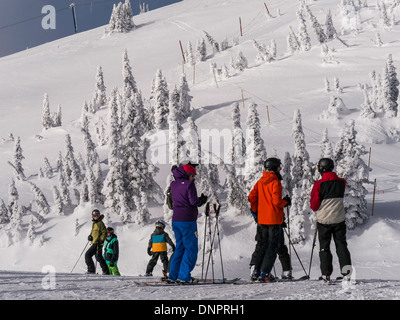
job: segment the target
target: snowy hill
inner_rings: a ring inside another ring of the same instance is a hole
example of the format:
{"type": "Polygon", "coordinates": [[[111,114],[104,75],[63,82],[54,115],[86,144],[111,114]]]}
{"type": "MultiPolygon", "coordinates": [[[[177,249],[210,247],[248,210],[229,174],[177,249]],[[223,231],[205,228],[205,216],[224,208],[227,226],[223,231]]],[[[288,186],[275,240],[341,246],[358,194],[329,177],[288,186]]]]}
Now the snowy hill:
{"type": "MultiPolygon", "coordinates": [[[[286,152],[295,153],[292,129],[295,110],[300,109],[307,150],[313,164],[320,158],[320,144],[326,127],[333,146],[339,141],[342,129],[355,119],[356,139],[367,151],[371,150],[369,184],[365,182],[368,219],[348,232],[348,241],[357,279],[373,279],[347,296],[336,295],[336,299],[398,299],[396,282],[391,290],[369,291],[387,284],[390,279],[399,280],[400,206],[400,113],[393,117],[382,107],[376,107],[374,119],[362,117],[362,105],[366,103],[363,88],[375,88],[370,75],[374,71],[382,77],[390,54],[393,58],[393,65],[399,70],[400,6],[392,1],[385,1],[390,18],[386,26],[375,0],[355,1],[356,9],[339,7],[339,0],[304,1],[323,28],[329,9],[339,38],[329,39],[321,46],[306,13],[305,17],[311,45],[309,49],[289,52],[287,43],[290,27],[297,33],[300,2],[271,0],[267,2],[269,15],[263,1],[253,0],[200,1],[186,0],[179,3],[133,17],[136,28],[129,32],[108,34],[103,27],[62,39],[0,59],[0,178],[0,198],[8,205],[10,184],[14,179],[19,198],[18,203],[28,209],[22,218],[21,229],[16,236],[11,223],[0,224],[0,264],[1,280],[16,277],[23,283],[24,272],[36,279],[45,266],[52,266],[72,287],[83,279],[78,275],[68,275],[85,246],[91,226],[91,212],[94,206],[105,212],[103,205],[79,204],[70,186],[72,204],[66,208],[63,216],[57,215],[52,186],[60,184],[55,167],[60,153],[65,154],[65,137],[69,133],[76,158],[86,153],[81,126],[83,105],[92,99],[95,88],[97,67],[102,66],[108,99],[114,87],[123,91],[122,58],[126,49],[137,87],[147,105],[151,96],[152,82],[160,68],[170,91],[179,86],[182,70],[186,75],[191,97],[192,117],[199,130],[216,129],[217,134],[232,129],[232,104],[240,103],[241,125],[245,131],[249,105],[255,102],[260,117],[261,133],[268,156],[277,156],[283,160],[286,152]],[[227,49],[216,52],[207,41],[206,61],[196,63],[195,69],[189,63],[183,64],[180,43],[186,51],[189,41],[195,49],[198,40],[205,36],[204,30],[219,43],[227,40],[227,49]],[[42,122],[43,98],[48,94],[51,113],[61,104],[62,125],[43,131],[42,122]],[[52,209],[41,223],[37,218],[38,210],[32,190],[32,182],[42,191],[52,209]],[[23,153],[22,164],[26,180],[18,179],[8,161],[13,163],[14,147],[18,136],[23,153]],[[274,41],[276,45],[276,57],[268,56],[264,62],[254,44],[254,39],[270,52],[274,41]],[[242,71],[231,68],[231,60],[236,61],[240,51],[249,63],[242,71]],[[39,169],[44,167],[45,156],[54,170],[49,177],[39,177],[39,169]],[[33,244],[29,244],[28,231],[32,215],[36,236],[33,244]],[[215,63],[217,67],[212,73],[210,63],[215,63]],[[240,32],[239,17],[242,24],[242,36],[240,32]],[[377,43],[378,33],[383,44],[377,43]],[[340,86],[335,89],[335,78],[340,86]],[[375,198],[373,183],[376,179],[375,198]]],[[[221,223],[221,242],[225,276],[247,278],[249,274],[249,260],[254,247],[255,224],[249,214],[237,215],[226,207],[226,189],[217,194],[222,202],[221,223]]],[[[164,217],[163,201],[149,203],[150,220],[142,226],[135,223],[123,224],[119,215],[109,215],[107,224],[114,227],[120,241],[121,252],[119,267],[124,279],[134,287],[134,277],[144,274],[149,257],[146,252],[148,240],[157,219],[164,217]]],[[[297,294],[279,283],[269,297],[260,286],[258,296],[252,287],[243,287],[238,299],[268,299],[276,296],[281,299],[314,299],[319,292],[315,283],[306,284],[292,283],[303,291],[297,294]],[[306,293],[311,288],[314,294],[306,293]]],[[[96,129],[100,128],[100,118],[107,119],[109,110],[106,104],[89,116],[89,130],[96,145],[104,178],[108,171],[109,144],[100,145],[96,137],[96,129]]],[[[306,213],[304,241],[295,247],[308,271],[313,233],[306,213]]],[[[167,298],[232,299],[228,289],[224,287],[207,296],[207,287],[196,296],[174,290],[167,298]]],[[[171,165],[165,162],[155,164],[159,171],[153,178],[164,190],[171,165]]],[[[121,291],[121,299],[153,299],[146,288],[138,287],[135,293],[121,291]]],[[[35,298],[23,295],[17,286],[8,285],[8,295],[1,298],[35,298]]],[[[319,255],[315,251],[311,272],[312,279],[319,276],[319,255]]],[[[202,207],[198,225],[200,247],[204,238],[204,217],[202,207]]],[[[293,254],[294,276],[301,277],[304,273],[297,258],[293,254]]],[[[75,299],[68,295],[54,295],[50,292],[37,298],[75,299]]],[[[192,276],[201,277],[202,250],[192,276]]],[[[74,272],[83,273],[87,270],[82,256],[74,272]]],[[[151,142],[151,148],[169,147],[161,140],[151,142]]],[[[219,278],[221,272],[218,255],[215,255],[215,271],[219,278]]],[[[330,287],[327,299],[335,299],[336,289],[330,287]]],[[[219,150],[221,157],[230,146],[226,142],[219,150]]],[[[220,179],[223,184],[226,173],[220,168],[220,179]]],[[[366,164],[369,159],[368,152],[361,156],[366,164]]],[[[337,261],[335,257],[335,275],[339,274],[337,261]]],[[[161,274],[160,261],[154,273],[161,274]]],[[[173,231],[169,225],[166,230],[172,237],[173,231]]],[[[279,276],[281,267],[277,261],[276,268],[279,276]]],[[[189,124],[185,120],[182,124],[186,129],[189,124]]],[[[113,285],[122,280],[113,279],[113,285]]]]}

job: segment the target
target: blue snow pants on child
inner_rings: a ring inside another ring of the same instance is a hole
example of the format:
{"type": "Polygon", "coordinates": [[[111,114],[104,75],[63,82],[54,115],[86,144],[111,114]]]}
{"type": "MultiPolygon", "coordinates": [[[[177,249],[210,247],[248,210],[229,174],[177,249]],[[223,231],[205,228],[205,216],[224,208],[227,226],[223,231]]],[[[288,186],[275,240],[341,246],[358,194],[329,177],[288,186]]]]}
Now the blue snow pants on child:
{"type": "Polygon", "coordinates": [[[172,221],[172,228],[175,234],[176,244],[176,248],[173,255],[171,260],[170,267],[169,278],[174,281],[178,279],[184,281],[191,281],[191,272],[194,268],[197,260],[198,250],[197,225],[197,221],[172,221]]]}

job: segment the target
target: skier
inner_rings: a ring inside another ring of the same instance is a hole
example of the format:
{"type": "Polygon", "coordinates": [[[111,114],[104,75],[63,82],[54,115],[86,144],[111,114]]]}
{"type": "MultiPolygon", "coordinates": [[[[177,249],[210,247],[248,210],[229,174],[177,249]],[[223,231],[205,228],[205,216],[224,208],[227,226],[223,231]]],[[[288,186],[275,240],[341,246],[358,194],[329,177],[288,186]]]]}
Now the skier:
{"type": "Polygon", "coordinates": [[[99,262],[103,272],[103,274],[109,274],[108,266],[103,258],[102,253],[102,248],[105,240],[107,236],[106,228],[102,220],[104,217],[104,215],[101,215],[99,209],[94,209],[92,212],[92,223],[93,221],[91,233],[88,237],[88,239],[92,244],[85,254],[85,261],[87,265],[88,270],[87,271],[88,274],[96,272],[96,268],[91,257],[95,256],[96,260],[99,262]]]}
{"type": "Polygon", "coordinates": [[[103,257],[107,265],[109,270],[109,274],[116,276],[120,276],[120,273],[117,264],[119,256],[119,247],[117,235],[115,233],[113,228],[108,226],[107,231],[107,236],[104,247],[104,253],[103,257]]]}
{"type": "Polygon", "coordinates": [[[259,249],[255,256],[253,277],[258,278],[259,281],[275,281],[275,277],[270,273],[274,265],[278,249],[282,241],[283,233],[282,225],[284,216],[283,208],[291,203],[288,196],[282,199],[282,186],[280,181],[282,178],[279,172],[281,169],[281,161],[276,158],[268,158],[264,163],[264,168],[263,175],[254,186],[248,197],[251,207],[251,211],[255,213],[257,217],[257,222],[259,226],[258,234],[259,240],[259,249]]]}
{"type": "MultiPolygon", "coordinates": [[[[282,273],[281,278],[287,280],[293,279],[292,272],[291,262],[289,252],[287,247],[284,242],[284,235],[282,231],[279,236],[279,245],[277,249],[277,254],[282,266],[282,273]]],[[[255,266],[256,262],[256,258],[263,244],[261,234],[262,236],[262,229],[263,229],[261,225],[257,224],[257,229],[255,238],[256,242],[256,246],[251,258],[250,267],[251,267],[255,266]]],[[[250,277],[254,281],[258,279],[260,272],[254,267],[250,277]]],[[[282,229],[287,227],[285,220],[282,224],[282,229]]],[[[256,216],[254,212],[251,212],[252,214],[256,216]]]]}
{"type": "Polygon", "coordinates": [[[195,266],[197,260],[198,250],[197,227],[197,221],[198,211],[197,207],[201,206],[207,202],[207,197],[203,194],[198,198],[196,187],[194,182],[196,173],[195,165],[191,164],[184,164],[172,170],[175,180],[171,182],[171,191],[173,206],[172,227],[175,235],[176,243],[176,248],[170,264],[169,281],[190,282],[194,280],[191,276],[191,272],[195,266]]]}
{"type": "Polygon", "coordinates": [[[332,261],[332,254],[330,250],[330,243],[333,236],[335,244],[342,275],[345,276],[349,274],[351,269],[351,257],[347,246],[346,235],[345,211],[343,201],[346,184],[346,180],[337,176],[333,171],[334,167],[334,160],[327,158],[323,158],[319,160],[317,167],[318,171],[322,176],[321,179],[315,182],[312,189],[310,202],[312,210],[316,212],[317,227],[318,237],[320,245],[320,250],[319,254],[320,260],[320,267],[322,275],[320,279],[329,281],[333,270],[332,261]]]}
{"type": "Polygon", "coordinates": [[[146,276],[152,276],[152,272],[154,268],[157,263],[159,256],[163,264],[163,268],[162,272],[164,276],[164,278],[168,278],[169,266],[169,261],[167,251],[167,243],[171,246],[173,251],[175,250],[175,246],[173,242],[170,238],[167,232],[164,231],[165,227],[165,222],[159,219],[155,224],[155,230],[151,235],[150,239],[148,243],[147,253],[151,258],[147,266],[146,271],[146,276]]]}

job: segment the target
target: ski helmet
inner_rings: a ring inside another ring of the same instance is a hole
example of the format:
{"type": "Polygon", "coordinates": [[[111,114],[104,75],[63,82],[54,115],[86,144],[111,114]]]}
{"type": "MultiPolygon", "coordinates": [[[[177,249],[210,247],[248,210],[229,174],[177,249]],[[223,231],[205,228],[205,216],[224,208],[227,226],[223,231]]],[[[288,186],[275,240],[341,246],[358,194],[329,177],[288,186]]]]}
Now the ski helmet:
{"type": "Polygon", "coordinates": [[[92,216],[96,215],[100,215],[100,211],[98,209],[94,209],[92,212],[92,216]]]}
{"type": "Polygon", "coordinates": [[[164,229],[166,224],[165,223],[163,220],[157,220],[155,224],[156,228],[160,228],[164,229]]]}
{"type": "Polygon", "coordinates": [[[113,234],[114,233],[114,229],[112,227],[108,227],[107,229],[107,233],[109,234],[113,234]]]}
{"type": "Polygon", "coordinates": [[[268,158],[264,163],[264,167],[266,171],[272,171],[277,172],[278,168],[281,167],[281,160],[277,158],[268,158]]]}
{"type": "Polygon", "coordinates": [[[327,172],[331,172],[334,168],[334,162],[332,159],[328,158],[324,158],[320,159],[317,166],[318,172],[322,173],[320,174],[327,172]]]}

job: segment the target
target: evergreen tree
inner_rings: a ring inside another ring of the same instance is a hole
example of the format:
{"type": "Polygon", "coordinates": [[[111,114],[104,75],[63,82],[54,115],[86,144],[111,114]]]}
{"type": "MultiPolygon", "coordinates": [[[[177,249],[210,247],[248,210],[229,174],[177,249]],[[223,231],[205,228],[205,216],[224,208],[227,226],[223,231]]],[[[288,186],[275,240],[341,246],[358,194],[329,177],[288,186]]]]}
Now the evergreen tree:
{"type": "Polygon", "coordinates": [[[182,142],[180,138],[180,134],[183,129],[180,122],[180,118],[178,118],[179,111],[178,106],[179,100],[179,95],[176,88],[170,93],[169,106],[168,124],[169,130],[169,143],[170,163],[175,164],[179,164],[182,160],[182,142]]]}
{"type": "Polygon", "coordinates": [[[139,92],[138,91],[136,83],[136,82],[133,75],[131,65],[130,67],[130,62],[127,51],[126,49],[123,54],[123,59],[122,63],[123,67],[122,70],[124,85],[123,90],[123,94],[125,99],[129,99],[133,98],[134,94],[139,92]]]}
{"type": "Polygon", "coordinates": [[[328,39],[334,39],[335,34],[337,34],[336,30],[333,24],[331,12],[329,9],[326,16],[326,23],[325,21],[326,31],[326,35],[328,39]]]}
{"type": "Polygon", "coordinates": [[[241,51],[238,54],[238,55],[235,62],[235,69],[239,71],[243,71],[244,69],[248,68],[248,63],[247,59],[246,59],[241,51]]]}
{"type": "Polygon", "coordinates": [[[17,189],[15,185],[15,181],[16,180],[12,179],[8,189],[8,209],[11,213],[13,206],[14,208],[14,204],[18,202],[19,198],[19,194],[17,189]]]}
{"type": "Polygon", "coordinates": [[[42,115],[42,122],[43,130],[47,130],[51,128],[53,126],[53,122],[51,116],[48,94],[46,93],[45,93],[43,102],[42,115]]]}
{"type": "Polygon", "coordinates": [[[154,116],[155,128],[159,130],[165,129],[167,125],[169,98],[169,92],[165,78],[164,78],[160,69],[158,69],[155,80],[155,89],[154,98],[155,102],[154,111],[154,116]]]}
{"type": "Polygon", "coordinates": [[[64,206],[63,201],[61,197],[60,193],[57,187],[58,186],[53,186],[53,195],[55,206],[56,213],[61,216],[64,215],[64,206]]]}
{"type": "Polygon", "coordinates": [[[14,144],[13,155],[13,161],[12,165],[15,170],[16,176],[19,180],[25,180],[25,176],[23,167],[22,166],[22,162],[25,158],[22,153],[23,153],[23,149],[21,147],[21,142],[20,137],[17,137],[14,144]]]}
{"type": "Polygon", "coordinates": [[[226,201],[228,205],[228,211],[231,210],[236,215],[244,215],[248,214],[248,203],[247,196],[240,183],[236,176],[232,172],[228,172],[227,177],[227,199],[226,201]]]}
{"type": "Polygon", "coordinates": [[[196,63],[196,57],[193,51],[193,48],[191,42],[189,41],[187,45],[186,55],[186,59],[188,63],[192,66],[194,66],[196,63]]]}
{"type": "Polygon", "coordinates": [[[195,52],[196,57],[196,61],[199,62],[206,61],[207,57],[207,49],[206,44],[204,38],[202,38],[198,40],[196,50],[196,54],[195,52]]]}
{"type": "Polygon", "coordinates": [[[346,224],[348,229],[354,229],[358,224],[362,224],[368,217],[367,212],[366,194],[368,193],[363,184],[368,182],[368,176],[369,168],[361,157],[367,153],[364,146],[357,143],[356,138],[355,122],[352,120],[342,129],[339,140],[335,146],[335,161],[337,174],[347,181],[344,200],[344,204],[346,215],[346,224]]]}
{"type": "Polygon", "coordinates": [[[385,66],[383,72],[382,81],[381,86],[382,84],[382,103],[383,109],[385,113],[388,117],[392,118],[396,117],[397,113],[397,102],[396,100],[392,100],[394,95],[392,94],[392,90],[391,81],[389,73],[387,66],[385,66]]]}
{"type": "Polygon", "coordinates": [[[323,158],[328,158],[332,159],[333,157],[333,148],[328,136],[328,130],[326,127],[323,132],[323,136],[320,145],[320,159],[323,158]]]}
{"type": "Polygon", "coordinates": [[[289,28],[289,33],[287,37],[287,46],[288,52],[293,53],[299,50],[300,50],[301,45],[297,36],[293,30],[291,26],[289,28]]]}
{"type": "Polygon", "coordinates": [[[51,166],[49,161],[47,157],[44,157],[44,174],[46,178],[51,178],[53,173],[53,168],[51,166]]]}
{"type": "Polygon", "coordinates": [[[65,144],[66,142],[65,149],[65,157],[63,162],[66,181],[69,183],[71,183],[75,186],[80,184],[81,180],[81,170],[75,157],[70,135],[68,134],[66,135],[65,144]]]}
{"type": "Polygon", "coordinates": [[[101,66],[97,67],[96,82],[94,94],[90,104],[90,111],[94,113],[98,110],[103,106],[107,105],[106,88],[104,82],[104,80],[103,71],[101,66]]]}
{"type": "Polygon", "coordinates": [[[50,211],[50,207],[46,198],[42,191],[34,184],[30,182],[31,186],[31,189],[34,194],[35,198],[35,203],[36,203],[39,215],[43,217],[43,216],[47,215],[50,211]]]}
{"type": "Polygon", "coordinates": [[[306,148],[305,136],[303,132],[301,114],[299,109],[296,109],[294,113],[293,126],[292,131],[292,135],[294,139],[294,152],[293,156],[292,179],[292,188],[299,187],[303,187],[303,192],[301,196],[303,200],[303,212],[312,212],[309,208],[309,200],[311,195],[310,193],[314,182],[313,177],[313,173],[312,164],[310,163],[310,159],[309,154],[306,148]]]}
{"type": "Polygon", "coordinates": [[[186,79],[186,75],[185,74],[181,74],[179,87],[178,92],[179,102],[178,100],[179,108],[179,116],[181,119],[181,121],[186,120],[190,115],[192,110],[191,105],[192,96],[190,96],[190,90],[186,79]]]}
{"type": "Polygon", "coordinates": [[[285,152],[285,156],[282,165],[282,169],[281,173],[282,179],[281,183],[282,183],[283,194],[288,193],[286,194],[292,195],[292,182],[291,173],[292,163],[292,159],[289,152],[285,152]]]}
{"type": "Polygon", "coordinates": [[[19,243],[22,239],[22,231],[23,229],[22,224],[23,210],[22,206],[15,202],[14,207],[12,212],[11,221],[11,226],[13,235],[13,239],[15,243],[19,243]]]}
{"type": "Polygon", "coordinates": [[[245,162],[246,148],[246,144],[242,128],[241,127],[241,122],[240,107],[238,102],[232,104],[232,108],[231,115],[233,123],[233,131],[232,142],[228,154],[229,158],[228,162],[232,164],[234,169],[233,173],[236,175],[241,175],[244,167],[245,162]]]}
{"type": "Polygon", "coordinates": [[[302,191],[300,187],[294,187],[292,195],[292,202],[290,208],[288,220],[289,225],[290,229],[290,239],[293,244],[300,244],[304,242],[305,238],[305,232],[304,227],[305,223],[303,211],[303,205],[304,203],[301,195],[302,191]]]}
{"type": "Polygon", "coordinates": [[[327,39],[327,37],[321,26],[316,18],[313,14],[308,5],[307,5],[303,3],[303,6],[307,12],[311,21],[313,27],[318,40],[321,44],[325,42],[327,39]]]}
{"type": "Polygon", "coordinates": [[[3,199],[0,198],[0,225],[3,224],[8,223],[10,221],[9,216],[9,211],[6,205],[3,200],[3,199]]]}
{"type": "Polygon", "coordinates": [[[246,122],[247,127],[246,144],[246,152],[245,169],[244,171],[245,175],[246,191],[249,192],[253,187],[256,182],[259,178],[264,168],[264,162],[266,159],[266,152],[263,140],[261,136],[261,132],[259,116],[257,109],[257,104],[251,103],[248,108],[248,114],[246,122]]]}
{"type": "Polygon", "coordinates": [[[58,177],[58,191],[59,189],[61,199],[64,207],[66,206],[70,206],[72,203],[69,189],[63,172],[59,172],[58,177]]]}
{"type": "Polygon", "coordinates": [[[301,9],[299,9],[296,13],[297,18],[298,22],[298,37],[300,45],[301,50],[304,51],[309,51],[311,48],[311,41],[309,35],[307,31],[306,22],[303,16],[303,14],[301,9]]]}
{"type": "Polygon", "coordinates": [[[389,89],[390,95],[390,99],[392,102],[392,113],[394,113],[394,118],[398,112],[398,105],[397,101],[399,96],[399,91],[398,87],[399,85],[399,81],[397,77],[397,74],[396,69],[393,63],[392,55],[390,53],[387,58],[386,64],[386,68],[388,73],[389,89]]]}

